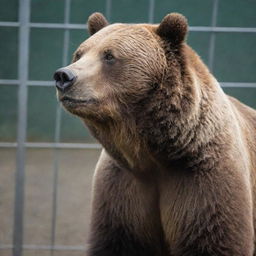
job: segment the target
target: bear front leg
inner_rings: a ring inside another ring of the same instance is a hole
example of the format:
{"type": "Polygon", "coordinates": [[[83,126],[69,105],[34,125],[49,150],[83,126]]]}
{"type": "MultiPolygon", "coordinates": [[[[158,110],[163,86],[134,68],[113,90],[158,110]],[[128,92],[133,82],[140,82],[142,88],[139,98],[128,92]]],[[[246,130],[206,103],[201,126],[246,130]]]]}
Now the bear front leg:
{"type": "Polygon", "coordinates": [[[169,255],[164,252],[163,234],[160,223],[159,209],[157,206],[157,200],[154,186],[139,182],[133,175],[126,170],[123,170],[116,166],[110,157],[103,151],[95,172],[93,188],[93,205],[90,231],[87,256],[156,256],[169,255]]]}

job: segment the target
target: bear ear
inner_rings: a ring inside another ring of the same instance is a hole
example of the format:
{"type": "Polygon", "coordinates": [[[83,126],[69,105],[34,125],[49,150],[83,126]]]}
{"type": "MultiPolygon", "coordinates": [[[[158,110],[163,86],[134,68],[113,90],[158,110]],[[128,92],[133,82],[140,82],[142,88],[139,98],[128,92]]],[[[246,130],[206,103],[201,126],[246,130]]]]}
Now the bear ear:
{"type": "Polygon", "coordinates": [[[186,35],[188,31],[188,26],[187,19],[182,15],[178,13],[172,13],[165,16],[159,25],[156,31],[157,34],[162,38],[166,40],[167,40],[175,45],[178,45],[182,43],[185,39],[186,35]]]}
{"type": "Polygon", "coordinates": [[[101,29],[109,24],[105,17],[101,13],[95,12],[96,13],[91,14],[88,19],[88,28],[90,35],[92,35],[99,31],[101,29]]]}

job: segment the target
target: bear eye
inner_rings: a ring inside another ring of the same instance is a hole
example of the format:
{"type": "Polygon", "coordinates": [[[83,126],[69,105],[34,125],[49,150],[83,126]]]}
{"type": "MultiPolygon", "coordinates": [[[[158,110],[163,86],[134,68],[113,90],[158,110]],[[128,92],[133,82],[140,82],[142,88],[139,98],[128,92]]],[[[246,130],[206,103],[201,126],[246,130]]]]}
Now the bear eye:
{"type": "Polygon", "coordinates": [[[82,53],[80,52],[76,52],[74,56],[74,61],[76,61],[80,59],[82,55],[82,53]]]}
{"type": "Polygon", "coordinates": [[[106,51],[105,53],[104,51],[104,60],[109,63],[114,63],[112,62],[116,59],[115,58],[111,52],[110,51],[106,51]]]}

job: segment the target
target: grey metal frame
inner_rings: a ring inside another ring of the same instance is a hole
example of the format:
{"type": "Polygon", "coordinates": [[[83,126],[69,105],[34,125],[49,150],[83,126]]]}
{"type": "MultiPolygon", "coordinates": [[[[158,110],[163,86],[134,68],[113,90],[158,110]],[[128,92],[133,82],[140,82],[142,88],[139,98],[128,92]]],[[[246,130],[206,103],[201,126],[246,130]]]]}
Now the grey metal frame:
{"type": "Polygon", "coordinates": [[[30,17],[30,0],[24,0],[20,1],[19,16],[20,25],[19,34],[19,53],[18,70],[19,82],[18,99],[18,126],[17,143],[16,164],[15,187],[15,194],[14,215],[13,250],[13,256],[19,256],[22,254],[23,236],[23,223],[24,201],[25,167],[25,157],[26,151],[25,147],[27,124],[27,85],[26,85],[28,78],[29,38],[30,29],[28,25],[30,17]]]}
{"type": "MultiPolygon", "coordinates": [[[[40,81],[28,80],[28,65],[30,30],[32,28],[64,29],[63,56],[63,66],[67,65],[67,56],[70,33],[70,29],[87,29],[86,24],[73,24],[69,23],[70,7],[72,0],[65,0],[65,12],[63,24],[55,23],[36,23],[30,22],[30,0],[19,0],[19,22],[0,22],[0,27],[19,27],[19,51],[18,74],[18,79],[0,79],[0,85],[18,85],[18,126],[17,143],[0,142],[0,148],[17,148],[15,187],[15,199],[13,245],[0,245],[0,249],[13,249],[13,256],[21,256],[23,249],[44,250],[50,250],[52,256],[54,250],[75,250],[84,251],[86,246],[73,246],[55,245],[56,220],[58,191],[59,150],[60,149],[98,149],[102,147],[98,144],[78,143],[60,143],[60,133],[61,111],[58,105],[56,112],[55,137],[54,143],[36,143],[26,142],[27,112],[27,94],[28,86],[54,86],[53,81],[40,81]],[[25,162],[26,148],[52,148],[55,150],[54,173],[52,203],[51,245],[29,245],[23,244],[23,218],[24,202],[25,172],[25,162]]],[[[206,32],[211,32],[209,52],[209,66],[211,70],[214,62],[215,40],[216,33],[230,32],[235,33],[256,33],[256,28],[232,27],[217,27],[216,24],[218,13],[218,4],[219,0],[213,0],[213,7],[211,27],[201,26],[191,26],[189,31],[206,32]]],[[[256,88],[256,83],[237,83],[221,82],[221,87],[256,88]]],[[[148,22],[153,24],[154,18],[155,0],[149,0],[148,17],[148,22]]],[[[110,20],[112,2],[111,0],[106,0],[106,17],[110,20]]]]}

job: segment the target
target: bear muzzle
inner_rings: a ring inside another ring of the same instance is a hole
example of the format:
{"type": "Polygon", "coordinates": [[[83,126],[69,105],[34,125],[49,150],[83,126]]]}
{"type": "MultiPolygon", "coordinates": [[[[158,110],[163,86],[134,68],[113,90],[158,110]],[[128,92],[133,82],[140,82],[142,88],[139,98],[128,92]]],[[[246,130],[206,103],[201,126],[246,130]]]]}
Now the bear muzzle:
{"type": "Polygon", "coordinates": [[[55,81],[56,88],[62,92],[64,92],[73,85],[76,79],[76,76],[72,70],[68,68],[64,67],[59,69],[55,72],[53,77],[55,81]]]}

